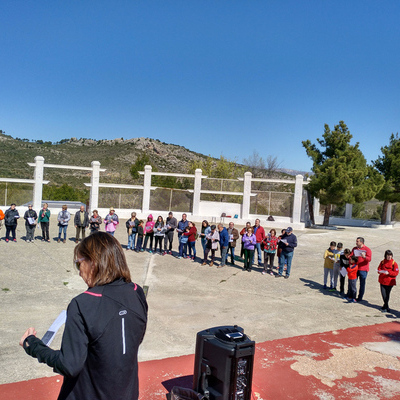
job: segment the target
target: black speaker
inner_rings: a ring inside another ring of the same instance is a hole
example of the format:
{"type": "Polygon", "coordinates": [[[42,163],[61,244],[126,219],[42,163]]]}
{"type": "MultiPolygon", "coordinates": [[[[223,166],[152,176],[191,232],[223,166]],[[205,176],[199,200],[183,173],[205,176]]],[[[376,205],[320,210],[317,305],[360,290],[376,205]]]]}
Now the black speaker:
{"type": "Polygon", "coordinates": [[[244,334],[243,328],[240,327],[236,326],[223,326],[211,328],[197,333],[194,372],[194,378],[193,389],[202,394],[210,400],[251,400],[251,392],[255,347],[255,342],[250,340],[248,336],[244,334]]]}

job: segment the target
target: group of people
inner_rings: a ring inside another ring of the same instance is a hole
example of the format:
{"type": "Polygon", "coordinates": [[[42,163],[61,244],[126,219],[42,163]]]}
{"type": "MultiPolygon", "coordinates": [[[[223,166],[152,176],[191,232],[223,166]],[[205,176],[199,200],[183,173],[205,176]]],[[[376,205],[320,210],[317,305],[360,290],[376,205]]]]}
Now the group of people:
{"type": "MultiPolygon", "coordinates": [[[[113,235],[119,223],[119,219],[112,207],[104,220],[100,217],[97,210],[94,210],[90,217],[83,204],[78,211],[74,215],[73,222],[76,230],[75,241],[77,243],[86,237],[86,229],[89,228],[91,234],[100,230],[100,226],[104,221],[105,231],[113,235]]],[[[44,203],[38,214],[29,203],[28,208],[24,215],[26,234],[25,239],[29,244],[35,240],[35,231],[37,226],[40,225],[41,231],[41,240],[44,242],[50,242],[49,230],[51,213],[46,202],[44,203]]],[[[14,202],[5,213],[0,212],[0,220],[4,220],[6,231],[5,242],[11,241],[16,242],[16,229],[20,215],[14,202]]],[[[68,205],[63,205],[61,211],[57,214],[58,230],[58,234],[57,243],[61,242],[66,243],[67,235],[67,229],[71,219],[71,214],[68,210],[68,205]]]]}
{"type": "MultiPolygon", "coordinates": [[[[329,248],[325,250],[324,257],[324,289],[328,289],[328,283],[330,291],[337,291],[338,279],[340,294],[348,301],[354,303],[363,301],[365,290],[367,277],[372,256],[371,249],[365,245],[363,236],[356,239],[356,245],[351,251],[349,248],[343,249],[343,243],[330,242],[329,248]],[[345,293],[345,280],[347,275],[348,281],[348,287],[345,293]],[[359,281],[359,287],[357,295],[357,281],[359,281]]],[[[390,312],[389,304],[390,294],[393,287],[396,283],[396,278],[399,272],[398,264],[393,260],[393,254],[391,250],[385,250],[384,257],[377,269],[379,276],[378,281],[380,285],[383,304],[381,311],[386,312],[390,312]]]]}
{"type": "Polygon", "coordinates": [[[260,224],[260,220],[256,219],[253,227],[249,221],[240,232],[234,227],[234,222],[230,222],[227,228],[221,223],[214,225],[210,225],[207,220],[203,220],[200,229],[196,228],[196,223],[187,219],[187,215],[183,213],[179,223],[170,211],[165,221],[161,215],[154,221],[152,214],[148,215],[146,222],[137,218],[134,211],[126,224],[128,239],[127,250],[146,251],[163,255],[172,254],[172,246],[174,238],[174,231],[177,231],[178,245],[178,259],[185,258],[195,262],[197,258],[196,241],[200,238],[202,254],[200,258],[202,265],[214,265],[218,248],[220,249],[220,261],[217,268],[224,268],[230,256],[230,263],[235,266],[235,250],[239,239],[241,244],[240,257],[244,257],[244,265],[243,269],[250,272],[254,263],[255,254],[257,250],[258,265],[263,268],[262,273],[274,275],[279,278],[283,276],[284,268],[286,269],[285,278],[289,278],[294,250],[297,245],[297,239],[291,227],[284,229],[278,237],[276,231],[272,228],[267,235],[264,228],[260,224]],[[274,274],[274,260],[277,253],[279,270],[274,274]]]}

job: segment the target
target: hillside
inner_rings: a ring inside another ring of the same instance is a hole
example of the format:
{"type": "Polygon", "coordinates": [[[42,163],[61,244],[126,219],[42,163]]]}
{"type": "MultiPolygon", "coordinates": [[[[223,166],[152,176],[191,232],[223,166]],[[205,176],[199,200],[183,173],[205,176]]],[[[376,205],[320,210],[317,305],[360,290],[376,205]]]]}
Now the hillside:
{"type": "MultiPolygon", "coordinates": [[[[147,138],[134,138],[125,140],[121,138],[110,140],[76,139],[77,138],[65,139],[57,143],[37,141],[32,143],[26,139],[13,138],[0,130],[0,143],[2,154],[0,161],[0,177],[32,179],[34,169],[27,164],[34,162],[34,158],[39,155],[45,157],[45,163],[82,166],[86,167],[90,166],[91,161],[97,160],[101,163],[101,167],[108,170],[101,174],[101,182],[124,183],[134,183],[129,171],[131,166],[139,156],[145,153],[149,156],[151,163],[161,172],[174,172],[187,173],[192,163],[204,160],[208,157],[178,145],[168,144],[155,139],[147,138]]],[[[45,179],[50,180],[52,184],[59,185],[66,183],[73,186],[80,185],[90,180],[90,174],[84,171],[80,171],[57,169],[45,169],[45,179]]],[[[294,175],[299,172],[280,169],[274,173],[274,177],[286,177],[290,175],[294,175]]]]}
{"type": "MultiPolygon", "coordinates": [[[[204,155],[199,154],[177,145],[163,143],[157,140],[142,138],[105,140],[79,139],[73,138],[53,144],[49,142],[41,143],[18,139],[0,133],[0,144],[3,155],[0,159],[0,177],[33,178],[33,168],[28,166],[27,162],[34,162],[35,156],[40,155],[45,158],[45,163],[84,166],[90,166],[91,161],[96,160],[100,162],[102,167],[108,170],[101,177],[101,182],[128,183],[133,183],[129,170],[139,155],[145,152],[160,172],[187,172],[191,163],[196,160],[205,159],[204,155]]],[[[90,174],[86,172],[64,170],[60,169],[45,169],[45,179],[50,180],[52,184],[59,185],[65,183],[65,177],[68,176],[68,183],[74,185],[89,181],[90,174]]]]}

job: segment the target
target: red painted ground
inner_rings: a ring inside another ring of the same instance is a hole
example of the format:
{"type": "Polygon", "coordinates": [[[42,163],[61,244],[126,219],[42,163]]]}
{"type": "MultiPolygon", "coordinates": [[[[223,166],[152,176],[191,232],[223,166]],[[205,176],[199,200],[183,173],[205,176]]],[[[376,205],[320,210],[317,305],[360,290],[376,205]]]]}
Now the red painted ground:
{"type": "MultiPolygon", "coordinates": [[[[400,342],[400,323],[393,322],[382,324],[284,339],[265,342],[257,344],[256,348],[253,381],[253,400],[282,399],[308,400],[361,398],[376,399],[400,399],[400,391],[394,382],[400,382],[400,371],[392,368],[376,368],[374,372],[358,371],[356,378],[344,378],[334,381],[334,387],[327,386],[313,376],[302,376],[290,367],[297,361],[292,357],[302,355],[306,352],[313,353],[312,358],[316,360],[323,360],[332,357],[331,349],[341,349],[351,346],[355,347],[367,342],[382,342],[395,341],[400,342]]],[[[191,387],[194,361],[194,355],[185,356],[160,360],[143,362],[139,364],[140,400],[147,400],[166,399],[166,395],[173,386],[191,387]]],[[[57,376],[50,378],[44,378],[8,384],[0,385],[0,400],[55,400],[58,394],[62,378],[57,376]]]]}

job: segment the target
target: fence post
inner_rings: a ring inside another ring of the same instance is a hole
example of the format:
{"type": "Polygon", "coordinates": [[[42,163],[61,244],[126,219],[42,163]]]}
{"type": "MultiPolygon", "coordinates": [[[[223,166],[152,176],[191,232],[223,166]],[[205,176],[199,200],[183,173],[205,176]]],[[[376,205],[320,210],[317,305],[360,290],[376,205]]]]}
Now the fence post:
{"type": "Polygon", "coordinates": [[[143,186],[144,186],[143,190],[142,209],[142,213],[145,213],[149,212],[150,208],[150,198],[151,178],[152,168],[149,164],[144,167],[144,182],[143,186]]]}
{"type": "Polygon", "coordinates": [[[300,223],[301,217],[302,194],[303,188],[303,176],[301,175],[296,175],[295,184],[294,200],[293,205],[293,209],[292,222],[295,223],[300,223]]]}
{"type": "Polygon", "coordinates": [[[199,216],[200,214],[200,198],[201,194],[202,174],[202,170],[200,169],[196,169],[195,172],[194,186],[193,199],[193,205],[192,212],[193,216],[199,216]]]}
{"type": "Polygon", "coordinates": [[[243,219],[247,219],[249,218],[250,208],[251,188],[252,173],[250,172],[245,172],[244,175],[243,192],[243,196],[241,218],[243,219]]]}
{"type": "Polygon", "coordinates": [[[92,168],[91,179],[90,196],[89,203],[90,211],[94,210],[98,208],[99,193],[99,189],[100,167],[100,162],[98,161],[92,161],[91,164],[92,168]]]}
{"type": "Polygon", "coordinates": [[[385,224],[388,225],[392,224],[391,223],[392,213],[392,203],[389,203],[388,206],[387,211],[385,224]]]}
{"type": "Polygon", "coordinates": [[[345,214],[344,218],[347,219],[352,219],[352,213],[353,205],[351,204],[346,203],[345,208],[345,214]]]}
{"type": "Polygon", "coordinates": [[[41,208],[43,188],[44,166],[44,157],[40,156],[36,156],[34,160],[35,160],[34,178],[33,191],[33,209],[39,211],[41,208]]]}
{"type": "Polygon", "coordinates": [[[319,217],[320,213],[320,202],[318,198],[314,197],[313,200],[313,207],[314,219],[316,225],[317,223],[317,218],[319,217]]]}

